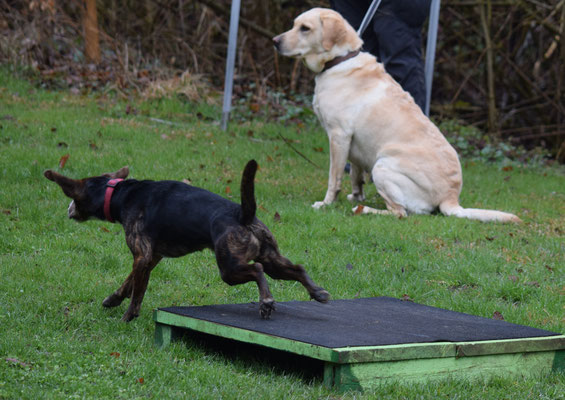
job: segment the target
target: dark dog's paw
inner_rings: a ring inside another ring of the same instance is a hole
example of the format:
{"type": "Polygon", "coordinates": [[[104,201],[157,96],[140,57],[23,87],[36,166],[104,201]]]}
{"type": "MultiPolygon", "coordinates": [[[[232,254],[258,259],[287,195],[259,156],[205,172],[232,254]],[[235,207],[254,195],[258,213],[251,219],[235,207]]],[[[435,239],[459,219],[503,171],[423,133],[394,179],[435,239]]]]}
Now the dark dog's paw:
{"type": "Polygon", "coordinates": [[[275,304],[274,299],[270,298],[268,299],[262,300],[260,303],[260,314],[263,319],[270,319],[271,312],[275,310],[275,304]]]}
{"type": "Polygon", "coordinates": [[[322,303],[326,303],[328,302],[330,298],[330,294],[325,290],[324,289],[320,289],[311,294],[311,297],[317,301],[322,303]]]}
{"type": "Polygon", "coordinates": [[[138,317],[138,314],[133,313],[128,310],[123,316],[121,319],[121,320],[125,322],[129,322],[135,318],[138,317]]]}
{"type": "Polygon", "coordinates": [[[123,299],[118,296],[114,293],[113,293],[105,299],[101,304],[105,307],[111,308],[109,307],[115,307],[121,304],[123,300],[123,299]]]}

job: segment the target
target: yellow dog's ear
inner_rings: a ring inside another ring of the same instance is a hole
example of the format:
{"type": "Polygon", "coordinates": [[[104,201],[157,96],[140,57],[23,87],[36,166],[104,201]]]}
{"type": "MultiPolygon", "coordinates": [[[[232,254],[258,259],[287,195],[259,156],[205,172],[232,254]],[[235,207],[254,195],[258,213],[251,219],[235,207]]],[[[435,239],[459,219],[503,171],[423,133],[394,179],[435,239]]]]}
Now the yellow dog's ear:
{"type": "Polygon", "coordinates": [[[343,43],[347,33],[346,27],[343,19],[338,15],[331,13],[322,13],[320,16],[322,28],[322,45],[325,50],[328,51],[334,46],[343,43]]]}

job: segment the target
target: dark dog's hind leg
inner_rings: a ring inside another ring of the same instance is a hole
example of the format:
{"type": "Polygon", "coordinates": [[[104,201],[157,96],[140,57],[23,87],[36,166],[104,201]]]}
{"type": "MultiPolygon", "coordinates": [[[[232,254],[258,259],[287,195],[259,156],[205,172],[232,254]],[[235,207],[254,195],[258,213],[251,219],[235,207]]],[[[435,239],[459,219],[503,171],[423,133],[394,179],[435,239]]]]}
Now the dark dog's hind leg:
{"type": "Polygon", "coordinates": [[[269,254],[264,256],[257,260],[262,263],[265,272],[274,279],[293,280],[300,282],[306,289],[312,298],[319,302],[324,303],[328,302],[330,296],[328,292],[321,287],[317,286],[309,276],[303,266],[299,264],[294,264],[289,260],[275,251],[273,251],[269,254]]]}
{"type": "Polygon", "coordinates": [[[229,285],[236,285],[246,283],[252,281],[256,282],[259,290],[260,298],[260,314],[262,318],[269,319],[272,311],[275,310],[275,303],[270,291],[267,281],[263,272],[263,266],[259,263],[248,264],[245,260],[231,254],[227,253],[220,254],[216,253],[219,268],[222,280],[229,285]]]}

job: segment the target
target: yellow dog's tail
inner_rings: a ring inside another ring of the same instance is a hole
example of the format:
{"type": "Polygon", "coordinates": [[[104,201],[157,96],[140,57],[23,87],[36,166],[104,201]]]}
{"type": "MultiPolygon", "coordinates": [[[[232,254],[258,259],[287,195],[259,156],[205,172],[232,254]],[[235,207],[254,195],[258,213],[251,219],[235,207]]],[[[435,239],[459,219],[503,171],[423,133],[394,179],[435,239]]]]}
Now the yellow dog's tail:
{"type": "Polygon", "coordinates": [[[479,220],[483,222],[489,222],[493,221],[506,223],[511,222],[518,223],[522,222],[520,218],[513,214],[495,210],[490,210],[470,208],[463,208],[457,203],[453,204],[452,202],[449,203],[444,203],[440,204],[440,209],[441,213],[447,216],[453,216],[461,218],[466,218],[475,220],[479,220]]]}

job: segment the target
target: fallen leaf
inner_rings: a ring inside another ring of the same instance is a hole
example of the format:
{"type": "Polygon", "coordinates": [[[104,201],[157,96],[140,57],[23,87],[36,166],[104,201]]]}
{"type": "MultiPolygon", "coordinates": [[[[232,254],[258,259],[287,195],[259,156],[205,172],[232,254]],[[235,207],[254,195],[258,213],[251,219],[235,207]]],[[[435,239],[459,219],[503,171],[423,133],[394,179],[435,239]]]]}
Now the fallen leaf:
{"type": "Polygon", "coordinates": [[[64,168],[66,163],[70,156],[69,154],[66,154],[62,156],[59,161],[59,168],[62,169],[64,168]]]}
{"type": "Polygon", "coordinates": [[[520,279],[515,275],[511,275],[507,278],[513,282],[516,282],[520,279]]]}
{"type": "Polygon", "coordinates": [[[260,105],[257,103],[250,103],[249,107],[251,111],[256,113],[260,111],[260,105]]]}
{"type": "Polygon", "coordinates": [[[363,205],[358,205],[354,212],[354,215],[357,215],[362,214],[364,207],[363,205]]]}
{"type": "Polygon", "coordinates": [[[506,166],[502,168],[502,170],[508,172],[508,171],[512,171],[513,169],[513,167],[511,166],[506,166]]]}
{"type": "Polygon", "coordinates": [[[52,127],[51,130],[51,132],[56,132],[57,130],[57,128],[56,127],[52,127]]]}
{"type": "Polygon", "coordinates": [[[324,151],[323,147],[316,147],[318,148],[314,148],[313,147],[314,151],[319,152],[320,152],[320,153],[324,151]]]}
{"type": "Polygon", "coordinates": [[[402,301],[407,301],[412,302],[415,300],[411,299],[411,297],[409,295],[405,294],[403,294],[402,299],[401,297],[402,301]]]}
{"type": "Polygon", "coordinates": [[[120,357],[120,353],[118,352],[112,352],[111,351],[110,356],[112,356],[116,358],[120,357]]]}
{"type": "Polygon", "coordinates": [[[280,222],[281,218],[279,213],[277,212],[275,212],[274,217],[274,221],[276,222],[280,222]]]}
{"type": "Polygon", "coordinates": [[[3,214],[7,215],[11,215],[11,211],[7,209],[3,209],[2,212],[3,214]]]}
{"type": "Polygon", "coordinates": [[[247,136],[249,137],[253,137],[254,136],[254,132],[252,130],[248,130],[247,132],[247,136]]]}
{"type": "Polygon", "coordinates": [[[267,157],[267,161],[269,162],[273,162],[274,160],[269,154],[267,157]]]}
{"type": "Polygon", "coordinates": [[[190,185],[193,183],[189,180],[191,179],[185,179],[187,178],[183,179],[182,178],[182,182],[186,184],[190,185]]]}
{"type": "Polygon", "coordinates": [[[137,381],[138,383],[143,384],[144,384],[144,378],[142,377],[140,378],[138,378],[137,381]]]}
{"type": "Polygon", "coordinates": [[[491,237],[487,236],[484,238],[489,241],[493,241],[496,237],[496,236],[491,237]]]}
{"type": "Polygon", "coordinates": [[[354,268],[352,264],[348,263],[346,266],[346,269],[349,270],[353,270],[353,268],[354,268]]]}
{"type": "Polygon", "coordinates": [[[530,286],[538,287],[539,289],[540,285],[537,281],[528,281],[530,282],[526,282],[525,285],[530,286]]]}
{"type": "Polygon", "coordinates": [[[548,271],[553,272],[554,270],[553,268],[548,265],[545,265],[545,267],[548,271]]]}
{"type": "Polygon", "coordinates": [[[495,311],[493,314],[493,315],[492,319],[497,320],[502,320],[503,322],[504,318],[503,316],[499,311],[495,311]]]}
{"type": "Polygon", "coordinates": [[[62,142],[58,142],[57,147],[62,148],[67,148],[68,146],[68,144],[64,142],[60,141],[62,142]]]}
{"type": "Polygon", "coordinates": [[[109,231],[107,228],[103,226],[100,228],[103,232],[110,233],[110,229],[109,231]]]}
{"type": "Polygon", "coordinates": [[[228,186],[226,186],[225,191],[226,194],[230,194],[231,192],[231,188],[228,186]]]}

